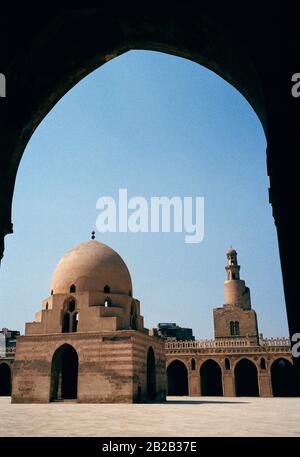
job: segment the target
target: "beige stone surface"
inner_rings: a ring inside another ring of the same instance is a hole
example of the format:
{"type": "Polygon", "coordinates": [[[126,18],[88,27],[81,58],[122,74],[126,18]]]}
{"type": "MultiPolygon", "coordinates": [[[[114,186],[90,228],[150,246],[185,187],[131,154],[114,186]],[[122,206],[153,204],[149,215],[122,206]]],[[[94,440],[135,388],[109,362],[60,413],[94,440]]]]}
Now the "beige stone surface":
{"type": "Polygon", "coordinates": [[[215,397],[170,397],[168,402],[161,404],[87,404],[63,403],[41,404],[10,404],[10,397],[0,397],[0,436],[7,436],[300,436],[300,398],[237,398],[215,397]]]}

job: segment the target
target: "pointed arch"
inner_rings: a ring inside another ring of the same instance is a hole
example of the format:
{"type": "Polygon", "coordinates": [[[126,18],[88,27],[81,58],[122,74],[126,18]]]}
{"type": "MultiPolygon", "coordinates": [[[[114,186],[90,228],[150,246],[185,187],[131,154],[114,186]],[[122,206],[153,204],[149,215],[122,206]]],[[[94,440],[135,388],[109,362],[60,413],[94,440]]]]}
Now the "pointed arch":
{"type": "Polygon", "coordinates": [[[234,370],[235,380],[236,396],[259,396],[258,374],[256,365],[253,362],[246,358],[245,358],[238,361],[236,365],[234,370]]]}
{"type": "Polygon", "coordinates": [[[278,358],[272,363],[270,372],[271,376],[272,392],[274,397],[288,397],[297,396],[297,384],[295,370],[293,364],[288,360],[284,358],[278,358]]]}
{"type": "Polygon", "coordinates": [[[200,371],[201,393],[202,396],[222,396],[223,394],[222,376],[222,372],[219,364],[215,361],[211,359],[207,359],[201,366],[200,371]]]}
{"type": "Polygon", "coordinates": [[[156,367],[155,356],[154,351],[152,347],[149,347],[147,355],[147,399],[150,400],[154,400],[156,396],[156,367]]]}
{"type": "Polygon", "coordinates": [[[168,396],[185,396],[189,395],[188,378],[188,371],[186,365],[182,361],[178,360],[173,360],[168,366],[167,370],[168,392],[168,396]]]}
{"type": "Polygon", "coordinates": [[[74,347],[68,344],[63,344],[53,353],[51,368],[51,378],[50,401],[64,400],[69,399],[77,399],[78,373],[79,360],[78,355],[74,347]]]}

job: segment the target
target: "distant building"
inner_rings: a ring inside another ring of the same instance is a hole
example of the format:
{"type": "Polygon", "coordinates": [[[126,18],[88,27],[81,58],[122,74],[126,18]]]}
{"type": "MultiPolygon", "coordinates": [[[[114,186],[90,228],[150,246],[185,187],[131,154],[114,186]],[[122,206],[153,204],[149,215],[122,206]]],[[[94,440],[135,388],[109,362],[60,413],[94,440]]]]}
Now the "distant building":
{"type": "Polygon", "coordinates": [[[225,268],[227,276],[224,286],[225,304],[213,310],[215,339],[192,341],[165,341],[167,365],[168,395],[215,396],[260,396],[264,397],[277,396],[295,396],[297,391],[296,382],[291,352],[290,342],[288,338],[263,338],[258,332],[257,318],[256,313],[251,307],[250,290],[240,278],[240,267],[237,260],[237,252],[231,248],[226,252],[227,264],[225,268]]]}
{"type": "Polygon", "coordinates": [[[153,335],[155,336],[159,336],[166,339],[170,340],[179,341],[192,341],[196,338],[193,335],[193,330],[190,328],[183,328],[179,326],[175,323],[159,323],[158,328],[154,328],[153,331],[153,335]]]}
{"type": "Polygon", "coordinates": [[[15,330],[10,330],[6,328],[2,328],[0,332],[0,396],[7,396],[11,394],[12,373],[12,369],[14,361],[16,344],[16,339],[20,334],[20,332],[15,330]]]}
{"type": "Polygon", "coordinates": [[[20,336],[17,341],[14,368],[12,392],[12,403],[46,403],[52,401],[74,400],[80,403],[126,403],[153,400],[165,400],[166,389],[165,352],[163,340],[150,335],[144,324],[143,317],[140,312],[140,303],[133,295],[131,276],[126,265],[118,253],[109,247],[95,240],[93,232],[92,240],[80,244],[68,251],[58,264],[53,276],[50,295],[45,299],[33,322],[26,323],[24,336],[20,336]]]}
{"type": "Polygon", "coordinates": [[[16,330],[10,330],[6,328],[2,328],[1,332],[0,330],[0,335],[5,338],[6,346],[6,348],[15,348],[16,346],[16,337],[19,336],[20,336],[20,332],[16,330]]]}

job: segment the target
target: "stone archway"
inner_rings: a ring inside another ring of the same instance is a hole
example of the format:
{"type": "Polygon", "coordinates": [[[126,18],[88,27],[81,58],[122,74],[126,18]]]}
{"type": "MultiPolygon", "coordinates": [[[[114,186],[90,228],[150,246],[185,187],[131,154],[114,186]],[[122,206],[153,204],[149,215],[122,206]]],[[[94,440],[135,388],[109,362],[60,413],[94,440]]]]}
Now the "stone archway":
{"type": "Polygon", "coordinates": [[[56,350],[52,358],[51,373],[51,386],[50,401],[66,400],[77,399],[78,373],[78,356],[76,350],[71,345],[65,344],[56,350]]]}
{"type": "Polygon", "coordinates": [[[235,378],[235,382],[236,396],[259,396],[258,374],[256,365],[250,360],[245,358],[240,360],[236,365],[234,371],[235,378]]]}
{"type": "Polygon", "coordinates": [[[151,346],[148,350],[147,357],[147,399],[150,400],[154,400],[156,397],[156,369],[155,356],[154,351],[152,347],[151,346]]]}
{"type": "Polygon", "coordinates": [[[189,395],[188,380],[188,371],[186,365],[182,361],[178,360],[174,360],[174,361],[170,363],[167,369],[168,394],[170,396],[185,396],[189,395]]]}
{"type": "Polygon", "coordinates": [[[0,396],[10,396],[11,394],[11,371],[10,366],[6,363],[4,362],[0,364],[0,396]]]}
{"type": "Polygon", "coordinates": [[[204,396],[222,396],[223,394],[222,376],[222,372],[220,367],[218,363],[211,359],[205,361],[202,365],[200,369],[200,373],[201,395],[204,396]]]}
{"type": "MultiPolygon", "coordinates": [[[[225,17],[232,18],[237,12],[235,7],[231,12],[227,5],[221,16],[200,6],[190,5],[183,8],[174,4],[172,8],[150,8],[146,14],[128,5],[123,11],[108,7],[86,8],[82,11],[78,10],[69,15],[58,8],[55,13],[41,14],[35,10],[33,15],[28,8],[29,17],[25,15],[32,27],[26,28],[27,52],[31,57],[30,65],[23,65],[27,55],[14,55],[15,49],[5,57],[0,70],[7,76],[11,95],[8,114],[3,117],[3,134],[0,139],[0,146],[3,153],[0,159],[0,167],[5,178],[1,180],[0,209],[0,260],[3,253],[5,234],[12,233],[11,210],[16,174],[25,148],[31,136],[42,120],[62,97],[83,78],[112,59],[132,49],[160,51],[188,59],[204,66],[219,75],[238,90],[249,102],[257,114],[266,132],[268,126],[267,109],[263,83],[257,69],[258,63],[253,61],[252,54],[241,40],[235,39],[225,17]],[[24,110],[17,109],[20,105],[25,106],[24,110]],[[77,33],[79,26],[82,33],[77,33]],[[16,73],[21,77],[15,78],[16,73]]],[[[15,34],[20,30],[19,22],[9,14],[5,22],[10,25],[8,29],[3,28],[0,32],[9,37],[16,25],[15,34]]],[[[253,34],[252,22],[247,32],[253,34]]],[[[240,26],[238,19],[235,26],[240,26]]]]}
{"type": "Polygon", "coordinates": [[[274,397],[289,397],[296,396],[297,394],[296,374],[295,373],[294,367],[291,362],[284,358],[279,358],[274,361],[271,366],[271,376],[272,392],[274,397]]]}
{"type": "MultiPolygon", "coordinates": [[[[22,13],[23,21],[19,21],[15,11],[3,6],[2,14],[5,19],[0,34],[9,44],[1,59],[1,72],[6,75],[11,96],[0,107],[0,114],[3,130],[0,140],[1,155],[0,160],[1,177],[0,186],[0,260],[4,249],[4,237],[13,231],[11,218],[13,194],[17,170],[27,143],[40,122],[60,98],[79,81],[94,70],[119,55],[131,49],[144,49],[160,51],[183,57],[199,63],[217,73],[241,92],[255,110],[267,134],[267,166],[270,179],[270,198],[277,229],[290,335],[297,333],[300,316],[297,281],[299,252],[298,241],[299,226],[295,221],[293,202],[298,190],[298,170],[294,165],[295,153],[300,144],[299,130],[300,108],[291,95],[291,77],[297,66],[297,56],[294,51],[297,15],[290,14],[288,5],[276,4],[272,10],[272,22],[269,8],[258,2],[244,14],[243,10],[227,3],[215,5],[204,2],[182,4],[175,1],[172,7],[160,5],[158,9],[153,4],[145,11],[129,4],[117,9],[108,5],[74,10],[68,15],[62,6],[51,10],[26,8],[22,13]],[[20,52],[16,40],[19,32],[22,36],[22,45],[27,52],[20,52]],[[268,25],[269,40],[262,40],[268,25]],[[274,52],[269,52],[271,43],[274,52]],[[278,58],[282,64],[278,66],[278,58]]],[[[300,381],[300,359],[295,357],[294,362],[300,381]]]]}

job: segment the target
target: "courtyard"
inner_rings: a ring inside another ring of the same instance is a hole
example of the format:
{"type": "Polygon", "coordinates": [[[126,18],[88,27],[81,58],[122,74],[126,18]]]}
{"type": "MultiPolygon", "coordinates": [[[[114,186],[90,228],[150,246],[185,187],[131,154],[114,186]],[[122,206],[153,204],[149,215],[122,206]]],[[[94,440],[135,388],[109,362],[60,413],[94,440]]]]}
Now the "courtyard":
{"type": "Polygon", "coordinates": [[[10,404],[10,397],[0,397],[0,437],[20,437],[81,436],[85,437],[106,436],[155,436],[159,437],[230,436],[300,436],[300,398],[208,397],[170,397],[166,403],[134,404],[77,404],[72,402],[43,404],[10,404]]]}

